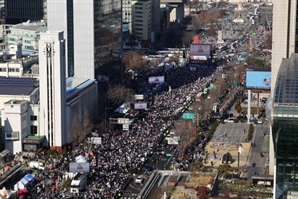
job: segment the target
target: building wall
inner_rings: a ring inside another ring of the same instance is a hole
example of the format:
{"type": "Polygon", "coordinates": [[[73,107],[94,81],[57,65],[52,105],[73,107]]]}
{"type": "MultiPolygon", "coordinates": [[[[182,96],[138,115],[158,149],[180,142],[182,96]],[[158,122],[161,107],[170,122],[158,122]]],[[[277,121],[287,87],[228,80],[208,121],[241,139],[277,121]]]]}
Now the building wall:
{"type": "Polygon", "coordinates": [[[11,45],[15,45],[19,43],[22,43],[22,49],[34,50],[38,50],[38,43],[40,36],[40,32],[42,32],[46,31],[47,27],[46,27],[44,22],[38,22],[30,23],[24,22],[23,24],[18,24],[10,28],[10,32],[6,36],[8,47],[7,45],[8,49],[11,45]],[[31,30],[33,26],[39,28],[36,30],[31,30]],[[24,26],[28,26],[28,29],[25,29],[24,26]],[[18,26],[22,26],[22,28],[18,28],[18,26]]]}
{"type": "Polygon", "coordinates": [[[31,103],[34,102],[36,104],[38,103],[39,99],[39,88],[37,88],[29,95],[0,95],[0,110],[4,108],[4,103],[12,99],[15,100],[25,100],[31,103]]]}
{"type": "Polygon", "coordinates": [[[66,72],[66,77],[71,76],[73,76],[74,71],[73,64],[69,63],[68,62],[69,57],[68,52],[69,46],[71,43],[68,34],[67,18],[69,13],[67,11],[67,2],[69,1],[63,0],[65,1],[57,0],[47,0],[47,24],[48,30],[59,30],[64,32],[64,37],[66,40],[66,45],[65,43],[66,49],[65,48],[66,58],[66,67],[67,65],[66,72]]]}
{"type": "Polygon", "coordinates": [[[74,29],[73,36],[74,34],[74,61],[75,65],[74,70],[74,77],[80,77],[93,79],[95,78],[94,57],[94,42],[94,4],[93,0],[83,0],[85,1],[78,0],[74,0],[73,9],[74,12],[73,19],[75,23],[73,23],[74,29]]]}
{"type": "Polygon", "coordinates": [[[97,93],[98,87],[97,83],[94,79],[94,82],[87,87],[81,90],[77,93],[75,95],[76,97],[67,100],[66,106],[67,122],[66,130],[67,134],[65,134],[65,138],[69,144],[70,140],[69,138],[70,138],[69,134],[71,134],[72,124],[75,115],[79,115],[84,116],[84,112],[85,108],[87,110],[91,120],[95,118],[91,117],[95,115],[94,111],[96,111],[95,106],[97,102],[98,96],[98,91],[97,93]]]}
{"type": "Polygon", "coordinates": [[[155,36],[154,40],[155,40],[157,35],[159,35],[160,31],[160,19],[161,21],[160,12],[160,0],[152,0],[152,15],[151,13],[152,17],[152,31],[154,31],[154,38],[155,36]]]}
{"type": "Polygon", "coordinates": [[[122,11],[122,18],[123,22],[125,22],[129,23],[129,29],[131,33],[132,29],[132,0],[123,0],[122,3],[123,6],[122,11]]]}
{"type": "Polygon", "coordinates": [[[272,73],[271,82],[272,88],[274,88],[278,71],[281,64],[282,58],[289,58],[290,55],[295,52],[295,39],[296,19],[296,7],[297,1],[291,0],[292,1],[275,1],[273,8],[273,23],[272,46],[272,56],[271,67],[272,73]],[[287,3],[290,2],[291,6],[287,3]]]}
{"type": "Polygon", "coordinates": [[[62,136],[65,132],[65,107],[66,99],[65,62],[65,42],[62,31],[47,31],[46,33],[42,33],[39,45],[39,51],[40,79],[44,80],[40,82],[40,110],[43,115],[40,122],[41,126],[46,127],[39,133],[46,136],[47,146],[61,146],[66,143],[62,136]]]}
{"type": "Polygon", "coordinates": [[[17,103],[17,104],[12,101],[10,102],[12,103],[6,103],[4,106],[4,114],[2,123],[4,124],[4,133],[9,132],[19,132],[19,139],[14,141],[5,141],[5,148],[9,150],[12,154],[22,151],[22,138],[26,137],[29,133],[27,122],[28,117],[27,113],[28,107],[28,102],[24,100],[21,104],[17,103]]]}
{"type": "Polygon", "coordinates": [[[149,40],[151,35],[152,21],[152,10],[151,1],[149,0],[147,1],[133,1],[132,5],[133,19],[132,17],[133,25],[133,34],[137,39],[144,40],[149,40]]]}
{"type": "Polygon", "coordinates": [[[43,9],[43,4],[44,0],[21,0],[23,1],[17,0],[5,0],[5,12],[6,22],[9,23],[15,24],[23,22],[28,20],[35,21],[40,20],[42,19],[44,14],[43,9]]]}

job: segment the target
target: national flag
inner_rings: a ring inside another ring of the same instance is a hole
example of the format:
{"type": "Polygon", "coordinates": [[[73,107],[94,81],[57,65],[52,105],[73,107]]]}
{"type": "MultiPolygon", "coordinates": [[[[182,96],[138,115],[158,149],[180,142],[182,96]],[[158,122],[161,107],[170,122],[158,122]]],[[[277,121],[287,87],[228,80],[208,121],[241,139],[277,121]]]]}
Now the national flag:
{"type": "Polygon", "coordinates": [[[90,150],[89,155],[93,157],[95,156],[92,151],[93,150],[90,150]]]}

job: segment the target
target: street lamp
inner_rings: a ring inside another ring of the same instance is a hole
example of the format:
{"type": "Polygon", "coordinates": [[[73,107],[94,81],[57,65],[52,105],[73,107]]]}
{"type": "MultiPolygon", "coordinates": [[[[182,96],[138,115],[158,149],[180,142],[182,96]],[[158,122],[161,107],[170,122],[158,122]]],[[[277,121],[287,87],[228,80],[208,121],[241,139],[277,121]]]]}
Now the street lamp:
{"type": "Polygon", "coordinates": [[[105,115],[104,124],[106,130],[106,110],[114,109],[112,108],[105,108],[105,115]]]}

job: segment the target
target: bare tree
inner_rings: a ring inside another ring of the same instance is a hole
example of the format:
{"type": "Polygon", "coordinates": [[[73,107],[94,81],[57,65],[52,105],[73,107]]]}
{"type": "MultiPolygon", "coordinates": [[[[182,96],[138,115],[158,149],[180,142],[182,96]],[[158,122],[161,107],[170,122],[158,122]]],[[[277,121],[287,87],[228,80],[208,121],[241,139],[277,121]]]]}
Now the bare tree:
{"type": "Polygon", "coordinates": [[[80,113],[76,113],[72,119],[71,130],[69,133],[69,139],[73,146],[77,145],[80,142],[89,134],[93,125],[91,122],[89,113],[86,107],[83,112],[83,115],[80,115],[80,113]]]}
{"type": "Polygon", "coordinates": [[[111,101],[113,103],[116,105],[118,105],[124,102],[130,101],[134,92],[130,89],[125,87],[125,86],[118,84],[120,85],[110,85],[107,92],[107,96],[111,101]]]}
{"type": "Polygon", "coordinates": [[[126,71],[131,70],[140,70],[144,64],[144,61],[141,54],[136,53],[132,53],[132,54],[125,55],[122,60],[125,65],[125,67],[126,71]]]}

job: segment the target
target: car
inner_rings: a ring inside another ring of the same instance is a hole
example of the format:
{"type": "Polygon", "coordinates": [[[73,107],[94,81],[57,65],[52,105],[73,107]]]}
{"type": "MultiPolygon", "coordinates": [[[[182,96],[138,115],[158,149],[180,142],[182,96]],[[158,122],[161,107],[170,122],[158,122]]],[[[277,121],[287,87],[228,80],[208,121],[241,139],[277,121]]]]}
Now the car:
{"type": "Polygon", "coordinates": [[[141,184],[143,182],[144,178],[144,176],[142,175],[141,175],[137,176],[137,178],[135,180],[136,185],[137,184],[141,184]]]}
{"type": "Polygon", "coordinates": [[[148,164],[144,166],[144,170],[147,171],[152,171],[152,167],[148,164]]]}
{"type": "Polygon", "coordinates": [[[161,148],[157,148],[155,152],[156,155],[161,155],[165,153],[163,149],[161,148]]]}
{"type": "Polygon", "coordinates": [[[225,119],[224,122],[227,123],[234,123],[234,118],[227,118],[229,119],[225,119]]]}
{"type": "Polygon", "coordinates": [[[263,120],[262,119],[258,119],[257,122],[259,124],[263,124],[263,120]]]}
{"type": "Polygon", "coordinates": [[[156,155],[152,155],[150,159],[152,163],[156,162],[157,160],[157,156],[156,155]]]}
{"type": "Polygon", "coordinates": [[[166,147],[168,143],[167,144],[167,140],[163,140],[160,144],[161,147],[166,147]]]}

